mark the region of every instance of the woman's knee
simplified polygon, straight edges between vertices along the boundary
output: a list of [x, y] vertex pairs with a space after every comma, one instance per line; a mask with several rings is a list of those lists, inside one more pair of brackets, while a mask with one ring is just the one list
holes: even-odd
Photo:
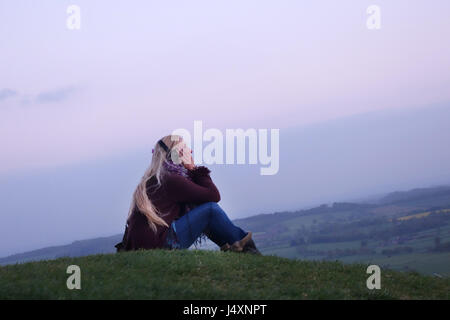
[[220, 208], [217, 202], [207, 202], [207, 203], [210, 207], [211, 209], [218, 210], [216, 209]]
[[211, 211], [216, 212], [221, 212], [222, 210], [222, 209], [217, 202], [208, 202], [208, 203], [210, 207]]
[[211, 218], [215, 216], [221, 215], [225, 215], [225, 213], [218, 203], [214, 202], [209, 202], [210, 210], [209, 210]]
[[219, 203], [213, 202], [205, 202], [198, 206], [197, 206], [196, 210], [198, 210], [198, 213], [208, 219], [209, 219], [214, 216], [213, 215], [217, 214], [217, 212], [221, 212], [222, 210], [218, 204]]

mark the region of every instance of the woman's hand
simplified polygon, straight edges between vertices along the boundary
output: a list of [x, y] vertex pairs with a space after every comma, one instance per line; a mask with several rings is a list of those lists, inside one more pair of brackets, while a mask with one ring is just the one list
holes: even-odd
[[191, 156], [192, 161], [191, 159], [191, 161], [192, 162], [186, 163], [183, 162], [184, 167], [189, 170], [191, 170], [195, 169], [196, 166], [195, 165]]
[[180, 150], [180, 156], [182, 163], [186, 169], [191, 170], [193, 170], [195, 167], [194, 161], [192, 155], [192, 151], [186, 147]]

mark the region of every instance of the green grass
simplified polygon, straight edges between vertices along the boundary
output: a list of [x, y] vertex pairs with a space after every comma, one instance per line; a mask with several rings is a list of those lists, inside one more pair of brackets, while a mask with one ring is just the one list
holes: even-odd
[[[356, 264], [348, 265], [337, 262], [300, 261], [271, 256], [256, 256], [229, 252], [194, 250], [148, 250], [116, 254], [98, 255], [76, 258], [65, 258], [0, 267], [0, 299], [450, 299], [450, 279], [433, 278], [415, 273], [406, 273], [382, 269], [381, 280], [382, 290], [369, 290], [366, 286], [366, 265]], [[81, 267], [81, 290], [68, 290], [66, 286], [67, 277], [66, 268], [73, 264]]]

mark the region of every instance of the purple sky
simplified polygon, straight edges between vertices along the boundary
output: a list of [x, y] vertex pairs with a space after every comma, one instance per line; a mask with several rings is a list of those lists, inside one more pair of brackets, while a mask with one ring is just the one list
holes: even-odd
[[[203, 120], [206, 128], [282, 128], [313, 123], [377, 109], [403, 108], [450, 100], [450, 21], [448, 17], [450, 1], [376, 1], [381, 9], [381, 30], [366, 29], [366, 9], [372, 1], [227, 1], [116, 1], [17, 1], [0, 2], [0, 148], [2, 152], [0, 174], [87, 161], [148, 146], [160, 136], [180, 127], [191, 129], [194, 120]], [[81, 30], [71, 31], [66, 26], [68, 4], [75, 4], [81, 7]]]

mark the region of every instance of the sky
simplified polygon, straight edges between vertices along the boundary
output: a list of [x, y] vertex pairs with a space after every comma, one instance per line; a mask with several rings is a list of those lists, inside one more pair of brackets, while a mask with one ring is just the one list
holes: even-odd
[[[448, 17], [450, 2], [445, 0], [343, 1], [254, 0], [242, 1], [166, 1], [0, 0], [0, 176], [5, 198], [20, 197], [20, 189], [8, 192], [10, 183], [31, 175], [50, 180], [55, 169], [72, 177], [79, 168], [92, 168], [122, 157], [146, 154], [160, 137], [178, 128], [192, 129], [194, 120], [201, 120], [207, 128], [249, 128], [280, 129], [280, 135], [296, 128], [325, 128], [320, 134], [332, 141], [334, 129], [326, 126], [357, 116], [401, 111], [412, 117], [420, 107], [439, 119], [439, 112], [433, 106], [444, 105], [450, 101], [450, 23]], [[267, 203], [253, 210], [243, 201], [229, 207], [234, 217], [277, 206], [284, 209], [320, 201], [320, 196], [311, 194], [299, 201], [290, 192], [282, 202]], [[399, 173], [394, 180], [373, 182], [364, 189], [368, 192], [413, 184], [408, 177]], [[381, 30], [367, 29], [367, 8], [374, 3], [381, 9]], [[428, 152], [440, 152], [447, 133], [443, 124], [434, 132], [436, 143], [421, 142]], [[327, 174], [335, 180], [334, 189], [347, 190], [345, 196], [357, 194], [358, 184], [339, 185], [342, 173], [336, 168]], [[81, 29], [72, 31], [67, 26], [69, 4], [80, 7]], [[48, 242], [66, 241], [94, 233], [81, 233], [81, 225], [70, 234], [52, 238]], [[261, 187], [273, 179], [280, 190], [284, 182], [281, 175], [274, 177], [253, 177]], [[53, 215], [50, 195], [42, 204], [44, 209], [39, 216], [43, 221]], [[2, 209], [0, 219], [26, 227], [27, 221], [13, 217]], [[431, 183], [439, 178], [439, 171], [416, 173], [430, 176], [417, 182]], [[303, 142], [318, 146], [323, 141], [313, 133]], [[133, 172], [143, 172], [147, 159], [134, 162]], [[111, 226], [98, 234], [120, 229], [118, 217]], [[224, 190], [231, 190], [232, 181], [220, 177]], [[137, 179], [134, 174], [124, 190], [128, 192]], [[377, 169], [389, 168], [390, 162], [384, 162]], [[411, 167], [423, 168], [419, 159]], [[331, 191], [324, 199], [339, 195]], [[35, 238], [44, 232], [38, 228]], [[372, 163], [360, 158], [362, 164]], [[390, 148], [402, 145], [391, 143]]]
[[[373, 2], [359, 1], [179, 1], [8, 1], [2, 0], [0, 6], [0, 90], [11, 90], [0, 98], [1, 173], [74, 163], [135, 149], [152, 143], [160, 136], [177, 128], [191, 128], [194, 120], [203, 120], [206, 125], [217, 128], [280, 128], [311, 123], [377, 109], [406, 107], [449, 100], [450, 60], [448, 1], [378, 1], [381, 12], [381, 30], [368, 30], [366, 8]], [[67, 6], [75, 3], [81, 10], [81, 30], [67, 29]]]

